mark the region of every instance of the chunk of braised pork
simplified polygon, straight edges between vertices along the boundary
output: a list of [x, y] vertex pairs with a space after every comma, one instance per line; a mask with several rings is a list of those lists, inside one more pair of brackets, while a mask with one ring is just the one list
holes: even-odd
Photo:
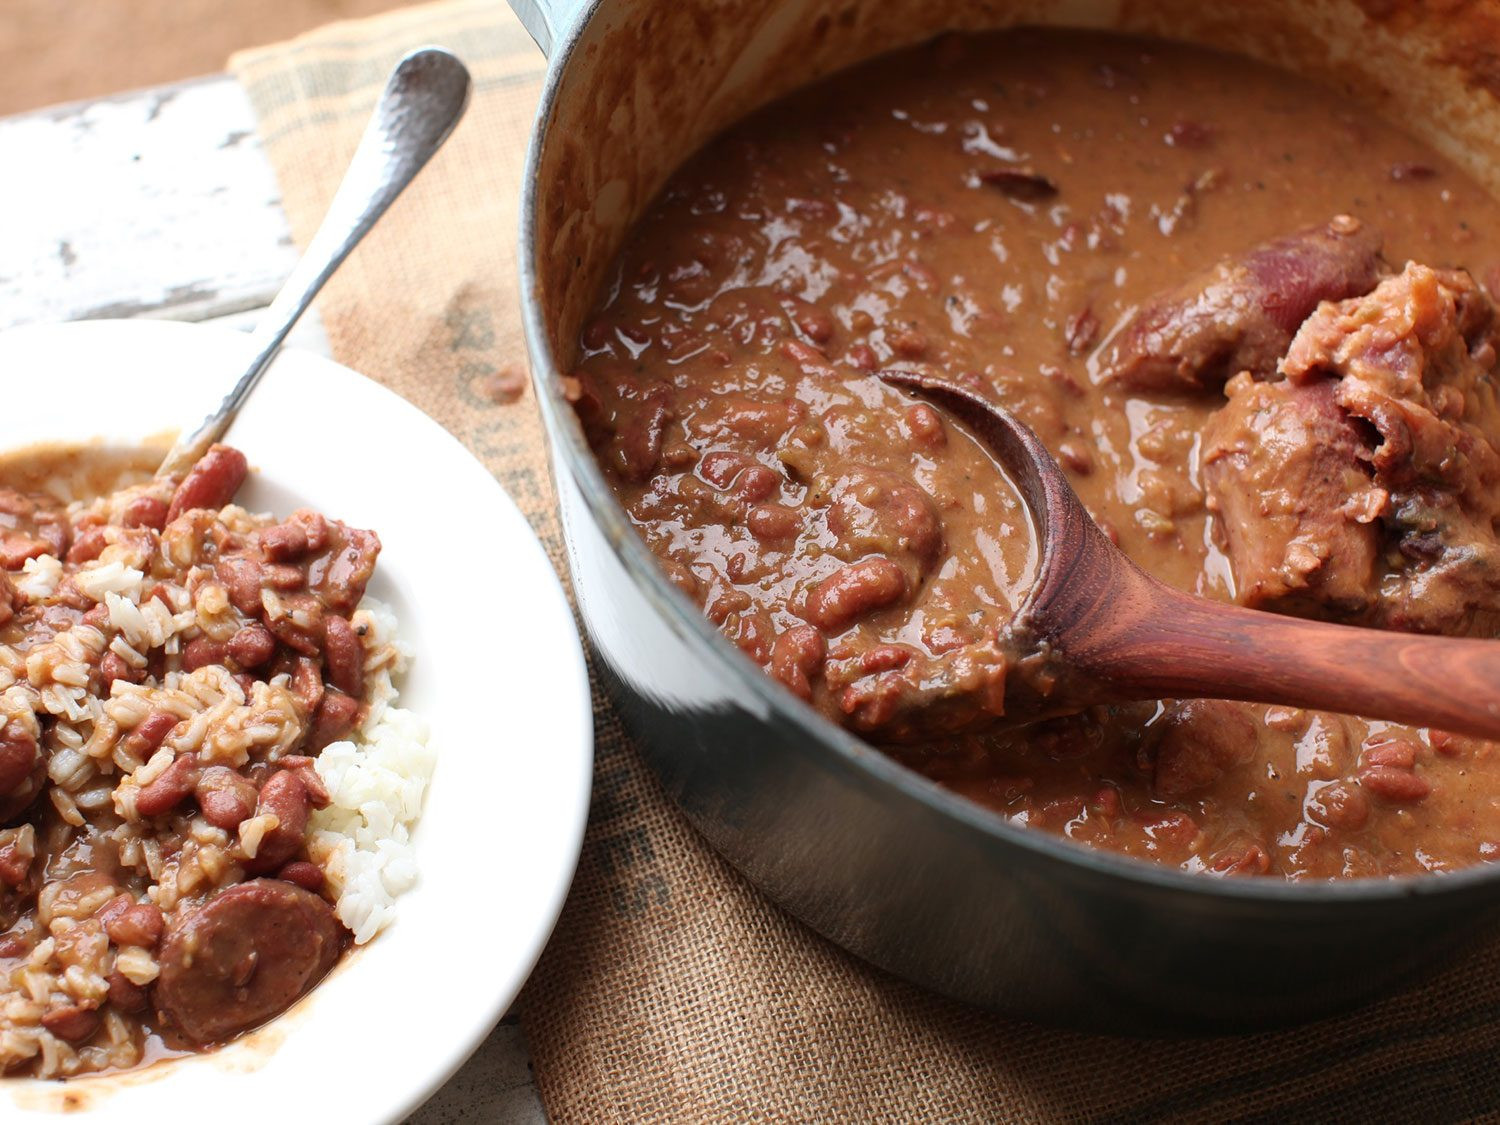
[[1207, 790], [1224, 774], [1253, 760], [1257, 747], [1256, 721], [1251, 717], [1255, 712], [1246, 705], [1220, 700], [1191, 700], [1167, 704], [1165, 714], [1154, 727], [1155, 741], [1147, 750], [1154, 769], [1154, 790], [1161, 797], [1172, 799]]
[[1227, 384], [1228, 403], [1212, 416], [1203, 436], [1203, 474], [1211, 509], [1217, 512], [1233, 565], [1239, 600], [1248, 606], [1312, 615], [1362, 613], [1373, 599], [1380, 534], [1377, 519], [1385, 505], [1385, 493], [1371, 482], [1367, 437], [1335, 401], [1332, 379], [1305, 384], [1255, 382], [1242, 372]]
[[1368, 294], [1384, 273], [1379, 232], [1350, 216], [1337, 216], [1333, 220], [1251, 248], [1244, 255], [1222, 261], [1211, 269], [1147, 303], [1120, 327], [1101, 362], [1101, 377], [1131, 389], [1158, 392], [1197, 392], [1217, 389], [1238, 372], [1247, 371], [1259, 378], [1271, 377], [1299, 326], [1323, 302]]
[[[1323, 306], [1304, 323], [1281, 366], [1288, 383], [1282, 392], [1231, 389], [1231, 402], [1212, 424], [1209, 454], [1225, 466], [1206, 475], [1222, 519], [1243, 600], [1274, 600], [1278, 593], [1297, 596], [1289, 607], [1403, 630], [1491, 635], [1500, 627], [1500, 408], [1495, 383], [1497, 326], [1495, 308], [1468, 274], [1411, 264], [1365, 297]], [[1254, 494], [1264, 484], [1293, 486], [1305, 467], [1308, 480], [1295, 535]], [[1368, 533], [1359, 525], [1371, 525], [1378, 535], [1375, 581], [1370, 583]], [[1362, 605], [1353, 590], [1363, 582], [1379, 593]], [[1240, 420], [1254, 400], [1267, 412], [1253, 421]], [[1312, 401], [1319, 401], [1317, 425], [1308, 423]], [[1249, 449], [1247, 430], [1261, 439], [1260, 449]], [[1328, 402], [1345, 417], [1343, 426], [1329, 414]], [[1300, 573], [1307, 578], [1299, 588], [1287, 576]]]

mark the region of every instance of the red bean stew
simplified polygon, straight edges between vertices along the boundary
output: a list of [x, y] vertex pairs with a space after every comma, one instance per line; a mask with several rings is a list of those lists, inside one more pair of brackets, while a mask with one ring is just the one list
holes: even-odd
[[231, 503], [248, 473], [243, 453], [216, 445], [179, 481], [144, 480], [94, 500], [65, 505], [51, 492], [0, 486], [0, 1073], [56, 1077], [127, 1067], [159, 1056], [215, 1045], [280, 1013], [324, 976], [349, 945], [309, 823], [329, 795], [315, 765], [321, 750], [352, 733], [366, 705], [367, 626], [358, 607], [381, 550], [377, 536], [304, 509], [282, 522], [249, 513]]
[[1394, 629], [1495, 637], [1500, 607], [1500, 425], [1495, 386], [1500, 207], [1453, 163], [1339, 95], [1261, 65], [1185, 46], [1095, 34], [1029, 30], [939, 41], [853, 69], [767, 108], [713, 142], [676, 174], [630, 237], [580, 338], [581, 361], [566, 386], [618, 499], [673, 581], [752, 660], [797, 695], [925, 774], [1021, 824], [1194, 872], [1321, 879], [1451, 870], [1500, 856], [1500, 774], [1489, 742], [1346, 716], [1208, 700], [1107, 707], [1024, 726], [999, 721], [1010, 660], [999, 637], [1035, 570], [1035, 545], [1012, 485], [962, 426], [879, 380], [884, 368], [922, 369], [987, 391], [1040, 434], [1105, 532], [1142, 565], [1179, 589], [1264, 609]]

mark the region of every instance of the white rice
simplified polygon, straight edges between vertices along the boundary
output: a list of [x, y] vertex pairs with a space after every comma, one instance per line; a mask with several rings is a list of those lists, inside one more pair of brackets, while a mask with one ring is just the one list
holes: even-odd
[[310, 847], [328, 877], [340, 920], [353, 932], [356, 944], [366, 943], [394, 919], [396, 899], [417, 883], [417, 865], [409, 833], [419, 817], [437, 757], [429, 741], [427, 724], [412, 712], [393, 706], [398, 694], [390, 679], [404, 669], [408, 655], [395, 640], [396, 621], [388, 606], [366, 597], [354, 622], [374, 632], [365, 644], [373, 662], [381, 660], [380, 653], [396, 653], [395, 661], [367, 668], [370, 709], [358, 739], [330, 744], [316, 760], [316, 768], [332, 798], [329, 807], [313, 814]]

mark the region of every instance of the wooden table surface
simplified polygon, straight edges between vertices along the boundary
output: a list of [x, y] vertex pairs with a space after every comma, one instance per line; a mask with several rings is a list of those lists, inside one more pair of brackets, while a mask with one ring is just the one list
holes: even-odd
[[[251, 108], [238, 84], [225, 75], [0, 119], [0, 148], [6, 170], [0, 184], [0, 328], [81, 319], [155, 317], [249, 328], [297, 259], [271, 168], [257, 142]], [[445, 1125], [474, 1122], [544, 1122], [524, 1039], [513, 1016], [507, 1016], [463, 1068], [408, 1120], [409, 1125]], [[294, 330], [287, 345], [329, 354], [326, 338], [313, 312]]]

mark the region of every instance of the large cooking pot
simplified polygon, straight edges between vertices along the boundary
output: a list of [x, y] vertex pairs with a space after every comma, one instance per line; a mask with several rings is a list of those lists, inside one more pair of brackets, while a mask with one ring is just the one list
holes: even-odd
[[551, 442], [577, 601], [627, 724], [668, 790], [707, 840], [775, 901], [842, 946], [912, 982], [1012, 1014], [1081, 1027], [1143, 1031], [1227, 1030], [1295, 1021], [1357, 1004], [1443, 959], [1460, 939], [1487, 931], [1500, 908], [1500, 869], [1482, 867], [1447, 876], [1294, 886], [1276, 880], [1195, 878], [1012, 826], [898, 766], [782, 690], [727, 641], [669, 584], [617, 505], [563, 396], [559, 377], [575, 360], [578, 329], [627, 230], [671, 172], [703, 142], [759, 105], [832, 71], [952, 28], [992, 28], [1022, 22], [1117, 28], [1237, 50], [1346, 88], [1466, 165], [1494, 190], [1500, 170], [1500, 24], [1487, 5], [1436, 5], [1398, 0], [1263, 0], [1257, 4], [1017, 0], [512, 0], [552, 62], [528, 161], [520, 266], [535, 381]]

